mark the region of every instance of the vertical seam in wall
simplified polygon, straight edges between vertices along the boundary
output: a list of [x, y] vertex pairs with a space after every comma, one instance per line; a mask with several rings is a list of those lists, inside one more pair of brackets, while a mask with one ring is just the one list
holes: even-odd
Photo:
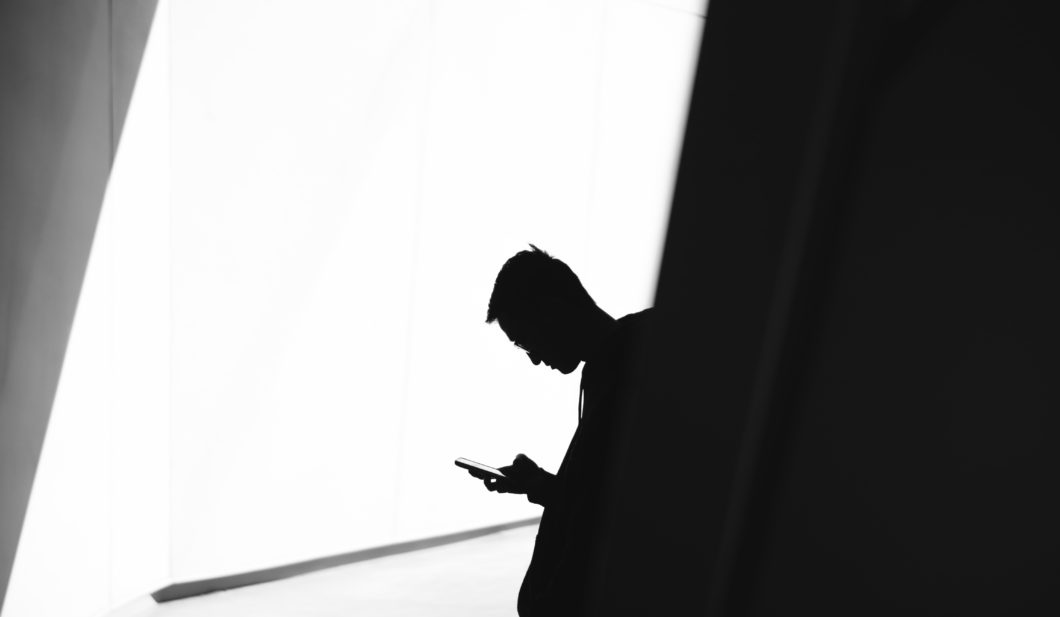
[[[114, 0], [108, 0], [107, 11], [108, 64], [108, 85], [109, 107], [109, 139], [110, 161], [110, 171], [112, 171], [116, 153], [115, 124], [114, 67], [115, 60], [114, 51], [114, 38], [113, 34], [114, 28]], [[109, 172], [108, 174], [108, 184], [109, 182]]]
[[[688, 123], [691, 113], [692, 96], [697, 75], [700, 69], [700, 51], [703, 47], [706, 30], [706, 12], [710, 2], [704, 2], [702, 14], [691, 12], [686, 13], [699, 21], [699, 29], [693, 49], [694, 56], [690, 72], [687, 77], [687, 87], [681, 112], [683, 120], [679, 132], [681, 136], [677, 150], [674, 154], [674, 160], [673, 173], [670, 180], [665, 205], [667, 209], [667, 220], [662, 230], [663, 238], [658, 247], [656, 258], [659, 265], [652, 286], [653, 291], [652, 298], [657, 298], [661, 267], [664, 256], [670, 216], [672, 215], [674, 200], [676, 193], [678, 176], [684, 148], [684, 136], [687, 135]], [[652, 2], [646, 2], [655, 6]]]
[[404, 483], [405, 435], [404, 435], [409, 404], [409, 394], [412, 376], [413, 351], [414, 347], [413, 338], [415, 319], [415, 305], [421, 224], [420, 223], [424, 197], [424, 180], [426, 163], [433, 70], [433, 55], [436, 26], [435, 14], [436, 2], [431, 0], [427, 7], [426, 41], [423, 98], [420, 114], [419, 147], [416, 174], [416, 193], [413, 206], [412, 225], [412, 256], [410, 261], [409, 278], [408, 315], [406, 325], [405, 358], [405, 370], [398, 414], [397, 436], [398, 440], [396, 468], [398, 470], [394, 485], [394, 495], [393, 516], [391, 523], [392, 533], [396, 533], [400, 512], [402, 489]]
[[[167, 192], [168, 241], [169, 329], [168, 394], [167, 398], [168, 476], [167, 506], [169, 514], [166, 526], [168, 543], [167, 552], [167, 578], [173, 580], [175, 570], [174, 551], [175, 544], [174, 537], [174, 502], [174, 474], [175, 465], [173, 396], [174, 398], [174, 324], [175, 306], [174, 279], [175, 248], [174, 235], [174, 197], [175, 175], [173, 170], [174, 148], [173, 138], [174, 92], [173, 84], [174, 74], [174, 54], [172, 30], [174, 21], [172, 5], [166, 0], [158, 0], [160, 5], [165, 3], [166, 18], [167, 76], [167, 92], [168, 102], [167, 117], [168, 147], [167, 160], [169, 188]], [[156, 5], [156, 24], [160, 7]]]
[[[114, 548], [115, 544], [114, 497], [115, 492], [114, 467], [114, 401], [112, 391], [106, 396], [107, 440], [107, 530], [108, 534], [107, 561], [108, 574], [107, 581], [107, 606], [113, 606], [115, 594], [114, 583]], [[106, 185], [109, 189], [116, 156], [115, 123], [115, 87], [114, 70], [115, 60], [114, 37], [114, 0], [107, 0], [107, 47], [109, 154], [110, 154]], [[113, 305], [108, 312], [108, 361], [113, 367]], [[113, 275], [113, 256], [108, 252], [104, 257], [106, 277], [110, 279]], [[106, 201], [107, 188], [96, 221], [96, 239], [98, 236], [103, 216], [102, 208]], [[84, 292], [84, 280], [82, 280], [82, 295]], [[85, 278], [89, 274], [86, 265]], [[113, 381], [109, 386], [114, 387]]]
[[602, 133], [602, 122], [603, 88], [608, 39], [607, 32], [607, 24], [608, 4], [610, 0], [601, 0], [600, 7], [599, 44], [596, 70], [595, 91], [593, 106], [593, 124], [590, 154], [590, 165], [584, 233], [586, 252], [584, 259], [590, 264], [594, 264], [591, 253], [592, 247], [591, 243], [594, 213], [598, 202], [597, 197], [598, 178], [600, 171], [600, 141]]

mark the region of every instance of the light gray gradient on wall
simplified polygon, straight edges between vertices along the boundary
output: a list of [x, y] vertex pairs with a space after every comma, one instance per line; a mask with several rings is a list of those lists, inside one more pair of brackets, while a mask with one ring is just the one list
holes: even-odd
[[[21, 1], [0, 4], [0, 92], [0, 173], [0, 609], [7, 588], [105, 188], [157, 0]], [[70, 516], [77, 516], [78, 504], [70, 504]]]

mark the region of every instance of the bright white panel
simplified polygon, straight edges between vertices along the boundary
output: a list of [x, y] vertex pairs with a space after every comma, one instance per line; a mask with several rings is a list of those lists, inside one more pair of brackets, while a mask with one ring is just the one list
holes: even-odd
[[273, 565], [391, 542], [401, 412], [406, 381], [407, 335], [420, 152], [427, 65], [427, 14], [416, 3], [387, 1], [370, 3], [185, 2], [174, 6], [174, 171], [175, 175], [174, 246], [174, 578], [184, 579]]
[[600, 103], [595, 116], [598, 127], [597, 152], [587, 248], [586, 274], [598, 285], [597, 300], [620, 314], [638, 311], [652, 301], [666, 231], [670, 206], [698, 53], [703, 20], [686, 12], [665, 10], [643, 0], [610, 0], [607, 5]]
[[651, 304], [690, 77], [701, 17], [671, 7], [600, 0], [410, 0], [282, 2], [187, 0], [174, 6], [173, 425], [173, 577], [178, 580], [229, 573], [531, 516], [541, 511], [520, 497], [491, 495], [451, 463], [459, 455], [502, 466], [523, 451], [554, 471], [575, 427], [578, 379], [531, 366], [484, 317], [493, 279], [504, 260], [531, 241], [570, 263], [594, 295], [617, 316]]
[[7, 617], [93, 617], [169, 581], [169, 278], [169, 92], [166, 0], [159, 3], [101, 211], [2, 616]]

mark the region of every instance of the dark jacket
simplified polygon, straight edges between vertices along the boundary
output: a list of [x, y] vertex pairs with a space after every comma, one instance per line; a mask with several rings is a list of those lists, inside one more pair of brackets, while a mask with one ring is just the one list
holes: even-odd
[[582, 370], [582, 400], [579, 423], [559, 469], [548, 490], [531, 561], [519, 592], [518, 611], [520, 617], [556, 617], [583, 615], [586, 589], [601, 545], [601, 505], [605, 483], [613, 480], [615, 445], [620, 413], [630, 393], [630, 383], [641, 343], [650, 322], [651, 309], [619, 318], [616, 330], [586, 362]]

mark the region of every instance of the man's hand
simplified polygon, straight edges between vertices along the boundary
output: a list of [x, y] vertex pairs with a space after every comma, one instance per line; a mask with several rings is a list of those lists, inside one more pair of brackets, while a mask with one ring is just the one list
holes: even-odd
[[472, 469], [468, 470], [469, 474], [484, 481], [487, 490], [500, 493], [527, 494], [529, 499], [535, 503], [542, 503], [534, 497], [545, 492], [545, 488], [553, 476], [542, 469], [524, 454], [518, 454], [511, 465], [499, 468], [506, 477], [502, 479], [492, 477], [480, 471]]

